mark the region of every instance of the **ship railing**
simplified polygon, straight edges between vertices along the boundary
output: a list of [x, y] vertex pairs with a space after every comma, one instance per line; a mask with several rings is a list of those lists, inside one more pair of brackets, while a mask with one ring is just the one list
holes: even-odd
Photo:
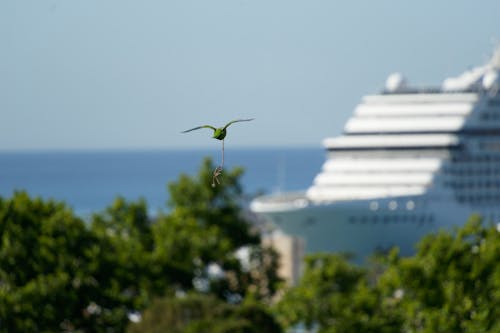
[[476, 93], [481, 92], [486, 90], [478, 86], [473, 86], [466, 89], [448, 90], [444, 90], [439, 87], [434, 87], [412, 88], [407, 88], [395, 91], [390, 91], [386, 89], [382, 90], [381, 93], [383, 95], [392, 95], [415, 94], [434, 94], [451, 93], [449, 94], [458, 93]]

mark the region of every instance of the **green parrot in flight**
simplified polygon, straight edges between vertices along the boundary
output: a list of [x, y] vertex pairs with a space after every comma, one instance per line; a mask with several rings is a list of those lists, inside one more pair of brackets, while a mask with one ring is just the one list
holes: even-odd
[[232, 124], [237, 122], [250, 121], [255, 119], [253, 118], [249, 119], [240, 119], [231, 121], [223, 127], [217, 128], [213, 126], [209, 125], [204, 125], [200, 126], [187, 130], [186, 130], [181, 133], [185, 133], [204, 128], [208, 128], [214, 131], [212, 138], [214, 138], [222, 141], [222, 161], [221, 165], [217, 167], [214, 171], [213, 176], [212, 187], [215, 187], [215, 181], [217, 181], [217, 184], [220, 184], [218, 177], [222, 173], [224, 162], [224, 140], [227, 134], [227, 128]]

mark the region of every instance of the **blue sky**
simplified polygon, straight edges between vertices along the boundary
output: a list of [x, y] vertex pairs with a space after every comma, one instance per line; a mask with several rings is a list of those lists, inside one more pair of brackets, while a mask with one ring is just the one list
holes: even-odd
[[457, 75], [471, 66], [483, 64], [492, 53], [495, 40], [500, 38], [500, 1], [422, 1], [244, 0], [176, 0], [172, 1], [88, 0], [6, 0], [0, 2], [0, 150], [49, 149], [154, 149], [219, 147], [207, 129], [180, 135], [182, 130], [203, 124], [219, 125], [236, 118], [257, 118], [252, 122], [236, 124], [230, 128], [225, 147], [302, 146], [319, 147], [323, 138], [339, 134], [355, 106], [364, 94], [379, 92], [390, 72], [401, 71], [413, 85], [440, 84], [445, 77]]

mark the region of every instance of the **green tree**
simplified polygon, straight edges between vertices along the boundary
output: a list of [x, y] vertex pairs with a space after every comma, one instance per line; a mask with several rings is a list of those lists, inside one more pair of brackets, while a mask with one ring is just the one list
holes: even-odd
[[453, 231], [444, 231], [426, 236], [418, 243], [416, 256], [400, 257], [396, 248], [386, 256], [381, 256], [375, 268], [376, 274], [371, 269], [354, 266], [343, 257], [332, 254], [310, 256], [307, 260], [305, 273], [298, 285], [287, 292], [274, 310], [282, 323], [288, 327], [302, 323], [309, 327], [317, 327], [319, 332], [413, 332], [417, 333], [456, 332], [500, 332], [500, 242], [499, 231], [493, 225], [484, 226], [479, 217], [474, 216], [464, 226]]
[[334, 254], [318, 254], [307, 256], [305, 272], [298, 285], [287, 292], [275, 308], [276, 315], [286, 327], [302, 324], [310, 329], [315, 328], [320, 332], [399, 332], [401, 319], [397, 312], [389, 303], [385, 304], [381, 293], [370, 285], [367, 278], [367, 270], [349, 263], [347, 256]]
[[[169, 184], [170, 199], [169, 206], [171, 210], [169, 215], [159, 219], [156, 226], [156, 233], [158, 245], [156, 256], [160, 258], [172, 258], [182, 269], [196, 273], [194, 279], [208, 291], [215, 293], [218, 297], [228, 300], [237, 301], [250, 294], [258, 299], [271, 299], [281, 282], [276, 273], [278, 261], [276, 252], [263, 248], [260, 243], [260, 236], [243, 214], [243, 191], [239, 180], [244, 170], [237, 168], [224, 172], [220, 186], [210, 187], [214, 166], [211, 160], [207, 158], [203, 163], [197, 176], [181, 175], [178, 181]], [[247, 249], [248, 261], [246, 267], [237, 254], [240, 249]], [[215, 276], [210, 272], [213, 267], [220, 267], [220, 273]], [[186, 252], [191, 255], [186, 257]]]
[[[146, 203], [142, 200], [131, 202], [119, 197], [104, 211], [93, 214], [88, 224], [81, 220], [63, 203], [31, 197], [25, 192], [17, 192], [9, 199], [0, 199], [0, 332], [38, 331], [123, 332], [128, 324], [130, 312], [144, 310], [155, 297], [166, 297], [172, 299], [177, 295], [197, 289], [218, 296], [221, 301], [239, 302], [250, 295], [255, 299], [271, 299], [279, 283], [275, 271], [277, 262], [275, 253], [260, 247], [260, 238], [242, 214], [242, 192], [239, 180], [243, 170], [237, 169], [224, 173], [223, 183], [215, 189], [210, 187], [212, 164], [208, 158], [202, 165], [197, 177], [181, 176], [178, 182], [170, 184], [171, 200], [169, 214], [162, 213], [154, 220], [149, 217]], [[247, 249], [248, 260], [241, 260], [237, 254], [242, 249]]]
[[113, 203], [102, 212], [93, 214], [90, 225], [90, 230], [96, 239], [96, 243], [91, 252], [92, 260], [91, 268], [89, 272], [96, 282], [96, 288], [88, 291], [92, 298], [94, 310], [86, 316], [94, 320], [99, 327], [110, 327], [116, 331], [123, 331], [128, 323], [128, 313], [142, 309], [149, 303], [150, 299], [155, 292], [152, 252], [154, 246], [151, 226], [152, 222], [148, 216], [146, 203], [142, 200], [135, 202], [129, 202], [119, 196]]
[[69, 330], [76, 327], [92, 327], [81, 314], [91, 305], [91, 297], [87, 291], [94, 289], [95, 279], [88, 273], [92, 262], [92, 251], [97, 241], [79, 218], [75, 217], [70, 209], [63, 204], [52, 201], [45, 201], [39, 198], [31, 199], [25, 192], [16, 192], [11, 199], [0, 199], [0, 331], [5, 332], [52, 331]]
[[203, 333], [207, 332], [216, 333], [280, 333], [282, 329], [271, 314], [262, 305], [253, 302], [238, 304], [229, 304], [211, 295], [191, 294], [186, 296], [174, 298], [164, 298], [156, 300], [143, 314], [142, 320], [138, 323], [129, 325], [128, 333], [145, 332], [153, 333], [157, 332], [182, 333]]
[[151, 268], [152, 235], [145, 202], [129, 203], [120, 197], [102, 213], [94, 214], [90, 226], [74, 215], [66, 205], [49, 200], [45, 201], [39, 198], [32, 199], [25, 192], [18, 192], [10, 199], [0, 201], [0, 331], [8, 332], [21, 331], [90, 331], [94, 332], [123, 331], [128, 324], [128, 312], [145, 307], [154, 291]]
[[381, 278], [380, 285], [387, 295], [400, 294], [399, 306], [404, 309], [405, 317], [404, 330], [411, 332], [500, 332], [500, 236], [498, 230], [492, 225], [484, 227], [480, 216], [473, 216], [463, 227], [451, 232], [444, 231], [424, 237], [419, 243], [416, 256], [401, 259], [395, 251], [389, 258], [389, 267]]
[[258, 244], [260, 240], [259, 235], [251, 229], [249, 223], [242, 215], [242, 205], [243, 193], [240, 178], [243, 173], [243, 169], [237, 168], [224, 172], [220, 186], [211, 187], [212, 171], [215, 167], [210, 158], [206, 158], [203, 162], [197, 176], [191, 177], [185, 174], [180, 175], [179, 180], [168, 185], [170, 197], [168, 205], [174, 213], [184, 218], [194, 218], [200, 225], [209, 230], [214, 229], [219, 239], [216, 243], [211, 245], [208, 253], [203, 254], [207, 260], [243, 246], [250, 244]]
[[[152, 227], [154, 248], [152, 254], [152, 259], [158, 276], [167, 276], [173, 272], [177, 273], [177, 284], [168, 283], [172, 291], [146, 309], [142, 321], [129, 327], [129, 332], [249, 332], [280, 332], [281, 328], [267, 311], [264, 304], [255, 302], [261, 300], [270, 302], [282, 281], [277, 275], [278, 256], [273, 250], [261, 246], [259, 235], [242, 213], [243, 194], [239, 180], [242, 174], [242, 169], [238, 168], [225, 172], [220, 185], [214, 188], [210, 187], [214, 165], [206, 158], [196, 176], [181, 175], [177, 181], [169, 184], [170, 200], [168, 204], [170, 209], [169, 214], [161, 214]], [[174, 271], [166, 272], [159, 271], [169, 266]], [[191, 294], [193, 288], [204, 293]], [[187, 292], [187, 297], [176, 296]], [[157, 278], [157, 283], [161, 284], [164, 280]]]

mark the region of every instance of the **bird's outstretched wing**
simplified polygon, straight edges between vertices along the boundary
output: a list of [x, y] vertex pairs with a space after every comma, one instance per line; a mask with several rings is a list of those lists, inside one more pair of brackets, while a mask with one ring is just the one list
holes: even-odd
[[216, 129], [215, 127], [208, 125], [203, 125], [201, 126], [200, 126], [190, 129], [184, 131], [181, 133], [186, 133], [192, 131], [203, 128], [209, 128], [215, 131]]
[[253, 118], [249, 119], [242, 119], [234, 120], [226, 124], [223, 128], [224, 129], [225, 129], [232, 124], [237, 122], [250, 121], [255, 119]]

